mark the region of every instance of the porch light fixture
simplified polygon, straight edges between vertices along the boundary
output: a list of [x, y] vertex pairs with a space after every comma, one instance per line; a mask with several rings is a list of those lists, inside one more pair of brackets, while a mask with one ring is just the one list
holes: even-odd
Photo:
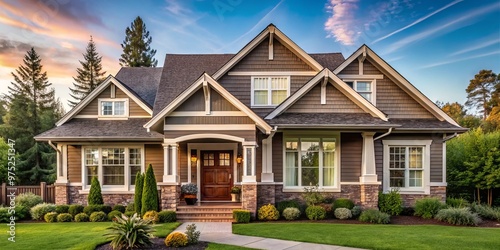
[[237, 163], [240, 164], [242, 163], [243, 159], [243, 158], [241, 154], [238, 154], [236, 160]]
[[196, 150], [191, 150], [191, 162], [196, 162], [197, 160], [197, 154]]

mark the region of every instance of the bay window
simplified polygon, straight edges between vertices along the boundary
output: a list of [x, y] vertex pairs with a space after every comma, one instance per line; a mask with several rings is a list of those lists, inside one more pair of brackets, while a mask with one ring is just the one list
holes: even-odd
[[289, 96], [290, 90], [290, 77], [278, 76], [280, 77], [252, 77], [252, 89], [251, 100], [252, 106], [277, 106]]
[[338, 141], [336, 137], [287, 137], [285, 139], [284, 176], [285, 188], [292, 188], [301, 189], [307, 186], [313, 186], [317, 185], [321, 187], [331, 188], [335, 188], [339, 186], [338, 159]]

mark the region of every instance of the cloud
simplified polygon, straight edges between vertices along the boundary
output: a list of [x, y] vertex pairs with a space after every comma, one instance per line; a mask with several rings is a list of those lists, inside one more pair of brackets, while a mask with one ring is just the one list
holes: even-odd
[[449, 55], [450, 56], [455, 56], [469, 52], [487, 47], [491, 45], [498, 44], [500, 44], [500, 39], [498, 38], [496, 38], [494, 39], [480, 43], [462, 50], [457, 51]]
[[495, 55], [500, 54], [500, 50], [496, 51], [494, 51], [477, 55], [466, 57], [458, 59], [449, 60], [436, 63], [429, 64], [424, 66], [420, 67], [420, 69], [430, 68], [434, 67], [439, 66], [450, 64], [462, 61], [466, 61], [472, 59], [480, 58]]
[[324, 25], [324, 29], [329, 33], [328, 37], [335, 37], [336, 40], [345, 45], [354, 45], [357, 39], [361, 33], [361, 27], [363, 26], [358, 25], [355, 16], [355, 12], [358, 8], [357, 4], [358, 0], [330, 0], [329, 4], [326, 7], [332, 15], [327, 20]]
[[445, 6], [423, 17], [418, 19], [410, 24], [391, 33], [377, 39], [372, 42], [374, 44], [385, 39], [390, 37], [415, 25], [437, 14], [442, 11], [446, 10], [446, 9], [463, 1], [464, 0], [457, 0], [453, 2], [452, 2]]
[[165, 8], [166, 10], [175, 15], [180, 15], [191, 14], [192, 12], [191, 10], [182, 6], [179, 2], [172, 0], [167, 0], [165, 1], [167, 5]]

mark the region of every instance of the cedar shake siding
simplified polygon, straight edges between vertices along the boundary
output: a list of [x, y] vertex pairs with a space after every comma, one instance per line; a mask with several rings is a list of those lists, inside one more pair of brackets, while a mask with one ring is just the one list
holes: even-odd
[[341, 133], [341, 170], [340, 168], [341, 175], [341, 182], [359, 182], [359, 178], [361, 175], [361, 165], [362, 153], [363, 139], [359, 133]]
[[365, 113], [362, 109], [349, 99], [336, 88], [330, 84], [326, 84], [326, 104], [320, 104], [321, 98], [321, 86], [322, 85], [318, 84], [289, 108], [284, 113]]
[[[129, 117], [150, 117], [152, 116], [148, 113], [134, 101], [130, 98], [122, 91], [117, 87], [115, 87], [115, 98], [129, 98]], [[99, 115], [98, 105], [99, 99], [103, 98], [107, 98], [107, 99], [111, 98], [111, 86], [109, 86], [82, 110], [78, 115], [95, 115], [95, 116]]]
[[314, 71], [311, 67], [276, 39], [273, 40], [273, 49], [274, 55], [273, 60], [269, 60], [269, 38], [267, 38], [262, 42], [230, 70], [232, 71]]
[[163, 146], [160, 144], [147, 144], [144, 146], [145, 150], [145, 164], [146, 164], [145, 168], [146, 170], [150, 163], [151, 164], [153, 168], [157, 182], [162, 182], [163, 180], [164, 159], [163, 154]]
[[[203, 89], [197, 91], [179, 106], [174, 112], [181, 111], [205, 111], [205, 103]], [[239, 111], [237, 108], [224, 98], [217, 92], [213, 89], [210, 89], [210, 94], [211, 104], [210, 111]]]
[[81, 173], [82, 167], [82, 163], [81, 146], [79, 145], [68, 145], [67, 153], [68, 153], [67, 159], [68, 169], [68, 178], [69, 182], [74, 183], [81, 183], [82, 181], [82, 171]]

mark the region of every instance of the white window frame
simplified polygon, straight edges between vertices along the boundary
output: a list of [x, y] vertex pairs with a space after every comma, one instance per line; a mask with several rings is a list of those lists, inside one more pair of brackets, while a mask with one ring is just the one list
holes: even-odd
[[[366, 99], [374, 105], [376, 105], [376, 79], [343, 79], [344, 82], [349, 83], [347, 82], [352, 82], [353, 84], [353, 90], [360, 94], [360, 95], [364, 93], [369, 93], [371, 94], [371, 98], [370, 100]], [[358, 82], [370, 82], [371, 84], [371, 91], [358, 91], [357, 88]]]
[[[251, 79], [251, 106], [257, 108], [261, 107], [262, 108], [276, 107], [280, 104], [272, 104], [272, 88], [271, 79], [274, 78], [286, 78], [287, 80], [287, 96], [285, 99], [289, 97], [290, 95], [290, 86], [291, 88], [290, 76], [252, 76]], [[255, 96], [254, 98], [255, 93], [254, 84], [254, 79], [256, 78], [267, 78], [268, 84], [268, 90], [267, 88], [268, 94], [268, 103], [267, 105], [255, 104]]]
[[[120, 118], [128, 118], [129, 116], [129, 99], [127, 98], [99, 98], [98, 101], [98, 118], [102, 119], [111, 118], [109, 119]], [[102, 103], [105, 102], [112, 102], [113, 104], [113, 115], [103, 115], [102, 112]], [[115, 115], [114, 104], [116, 102], [124, 102], [124, 114], [122, 115]]]
[[[401, 194], [430, 194], [430, 148], [433, 140], [383, 140], [383, 191], [388, 192], [395, 188], [390, 188], [390, 172], [389, 168], [390, 158], [390, 147], [423, 147], [423, 174], [422, 187], [401, 187], [397, 188]], [[405, 182], [408, 177], [405, 171]], [[404, 170], [406, 171], [408, 169], [408, 165]]]
[[[129, 158], [130, 160], [129, 149], [134, 148], [140, 149], [141, 153], [141, 173], [145, 173], [145, 154], [144, 145], [133, 145], [111, 144], [108, 145], [92, 146], [83, 146], [81, 150], [82, 164], [81, 168], [82, 170], [82, 191], [89, 191], [91, 186], [92, 185], [87, 185], [87, 170], [85, 162], [85, 150], [92, 148], [97, 148], [99, 157], [98, 164], [98, 179], [101, 185], [102, 191], [134, 191], [136, 186], [131, 184], [130, 169]], [[124, 162], [124, 185], [103, 185], [103, 173], [102, 150], [104, 148], [124, 148], [125, 157]]]
[[[285, 132], [283, 136], [283, 143], [282, 147], [283, 159], [283, 192], [305, 192], [303, 187], [311, 187], [309, 186], [286, 186], [286, 156], [286, 143], [288, 138], [296, 138], [300, 139], [309, 138], [320, 138], [320, 145], [319, 158], [320, 166], [319, 174], [318, 178], [320, 183], [318, 185], [321, 191], [336, 192], [340, 192], [341, 190], [340, 180], [341, 172], [341, 148], [340, 133], [322, 132]], [[334, 186], [322, 186], [323, 178], [323, 163], [323, 149], [322, 145], [323, 139], [329, 139], [331, 138], [335, 139], [335, 154], [334, 177]], [[299, 185], [301, 182], [301, 175], [300, 142], [298, 146], [299, 157], [298, 162], [299, 162], [298, 181]]]

